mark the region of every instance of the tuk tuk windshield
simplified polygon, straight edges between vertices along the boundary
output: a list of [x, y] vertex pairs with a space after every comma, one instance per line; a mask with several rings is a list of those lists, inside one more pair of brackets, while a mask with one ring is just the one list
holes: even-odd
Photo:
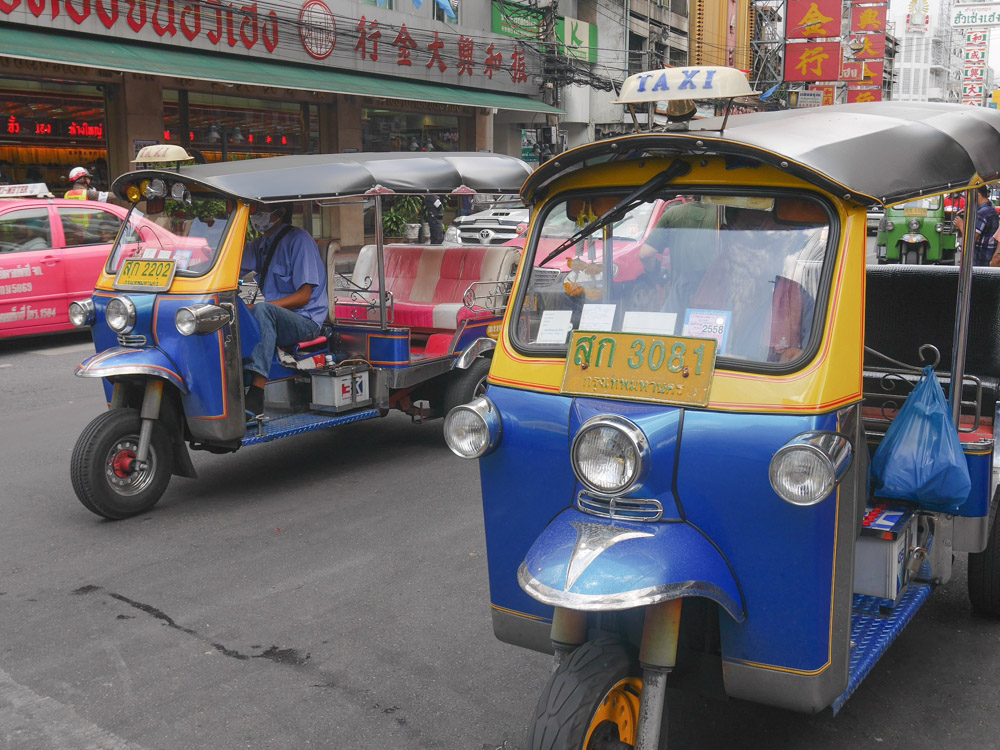
[[205, 274], [214, 264], [236, 204], [231, 200], [217, 194], [204, 192], [194, 193], [178, 190], [181, 200], [171, 197], [148, 199], [135, 204], [130, 211], [108, 260], [106, 269], [109, 274], [116, 274], [125, 259], [134, 257], [176, 261], [176, 276], [199, 276]]
[[926, 211], [935, 211], [940, 210], [942, 200], [941, 196], [933, 196], [904, 203], [893, 207], [895, 209], [901, 209], [905, 211], [907, 209], [916, 209]]
[[[751, 363], [786, 363], [798, 359], [809, 347], [821, 285], [830, 237], [830, 215], [820, 201], [802, 197], [717, 195], [657, 196], [637, 205], [620, 220], [552, 256], [562, 243], [588, 222], [616, 203], [622, 196], [561, 200], [549, 206], [534, 232], [518, 304], [514, 336], [520, 348], [546, 356], [565, 352], [571, 330], [601, 331], [715, 338], [718, 342], [718, 356]], [[621, 226], [647, 227], [635, 231], [629, 239], [622, 238]]]

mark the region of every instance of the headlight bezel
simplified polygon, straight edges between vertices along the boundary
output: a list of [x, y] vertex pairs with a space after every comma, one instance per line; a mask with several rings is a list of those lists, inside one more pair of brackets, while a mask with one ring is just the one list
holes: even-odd
[[[127, 295], [119, 295], [110, 299], [105, 309], [105, 320], [109, 328], [117, 334], [127, 334], [134, 330], [137, 319], [137, 311], [134, 303]], [[125, 308], [124, 313], [124, 323], [122, 327], [118, 327], [112, 323], [111, 316], [118, 313], [112, 312], [112, 308], [116, 303], [120, 304]]]
[[[570, 463], [575, 476], [588, 492], [603, 498], [624, 496], [633, 492], [642, 485], [649, 470], [651, 453], [648, 439], [640, 427], [627, 418], [611, 414], [602, 414], [590, 418], [584, 422], [574, 437], [570, 447]], [[622, 434], [631, 448], [635, 458], [635, 466], [625, 481], [613, 488], [600, 486], [592, 480], [581, 467], [578, 452], [588, 434], [599, 429], [612, 429]]]
[[[455, 407], [445, 416], [444, 436], [449, 449], [457, 456], [461, 458], [473, 459], [482, 457], [493, 451], [499, 443], [502, 435], [502, 424], [496, 407], [488, 397], [481, 396], [470, 402]], [[458, 420], [463, 418], [470, 414], [480, 420], [485, 430], [485, 440], [474, 450], [461, 451], [458, 437], [454, 434], [458, 427]]]
[[[184, 336], [212, 334], [233, 321], [233, 312], [225, 306], [208, 303], [198, 303], [179, 308], [175, 314], [175, 329]], [[183, 316], [190, 316], [191, 322], [190, 330], [185, 330], [186, 324], [183, 328], [179, 318]]]
[[[768, 468], [768, 476], [772, 489], [783, 501], [798, 507], [809, 507], [820, 503], [832, 494], [843, 478], [850, 466], [853, 456], [853, 447], [847, 436], [835, 432], [821, 431], [809, 431], [793, 437], [773, 455]], [[786, 485], [779, 475], [783, 470], [788, 471], [789, 462], [797, 454], [807, 454], [812, 458], [818, 458], [821, 463], [821, 467], [826, 473], [819, 490], [807, 495], [793, 495], [782, 490]]]
[[908, 227], [911, 232], [916, 232], [920, 230], [922, 226], [922, 220], [915, 218], [909, 220]]
[[[96, 319], [96, 308], [92, 299], [88, 297], [83, 299], [71, 302], [68, 308], [68, 316], [72, 324], [78, 328], [88, 328], [93, 326]], [[78, 310], [81, 317], [81, 322], [74, 321], [74, 313]]]

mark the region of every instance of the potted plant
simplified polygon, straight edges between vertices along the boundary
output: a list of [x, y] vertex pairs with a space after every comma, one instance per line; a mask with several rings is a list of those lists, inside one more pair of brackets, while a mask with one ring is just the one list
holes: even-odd
[[[422, 204], [420, 197], [411, 195], [393, 197], [391, 203], [383, 209], [382, 216], [383, 235], [387, 242], [390, 238], [395, 240], [410, 239], [417, 239], [419, 233]], [[411, 225], [416, 227], [416, 232], [411, 229]]]

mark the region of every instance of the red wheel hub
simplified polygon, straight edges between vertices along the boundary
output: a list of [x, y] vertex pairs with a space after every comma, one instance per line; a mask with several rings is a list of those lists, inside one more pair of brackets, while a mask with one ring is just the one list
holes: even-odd
[[112, 467], [116, 476], [123, 479], [129, 478], [133, 472], [133, 466], [135, 459], [135, 453], [127, 449], [123, 449], [116, 454], [112, 462]]

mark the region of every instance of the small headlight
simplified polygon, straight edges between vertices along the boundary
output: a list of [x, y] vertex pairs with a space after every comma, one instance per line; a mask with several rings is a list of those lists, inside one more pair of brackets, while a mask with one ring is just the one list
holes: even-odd
[[129, 202], [133, 204], [139, 202], [142, 198], [143, 195], [138, 185], [130, 184], [126, 190], [126, 197]]
[[119, 296], [110, 300], [105, 310], [105, 318], [110, 329], [117, 333], [128, 333], [134, 328], [136, 321], [136, 309], [131, 299], [125, 296]]
[[937, 233], [942, 233], [944, 229], [944, 224], [939, 222], [935, 225], [935, 229]]
[[68, 309], [68, 314], [70, 321], [75, 327], [82, 328], [92, 326], [96, 318], [95, 307], [91, 298], [71, 302]]
[[145, 185], [144, 193], [147, 200], [166, 197], [165, 196], [167, 192], [166, 183], [161, 178], [155, 178]]
[[487, 397], [480, 397], [469, 403], [458, 406], [451, 410], [445, 419], [444, 432], [447, 445], [457, 456], [464, 458], [479, 458], [495, 448], [499, 441], [501, 430], [501, 423], [495, 406]]
[[649, 450], [648, 441], [641, 429], [629, 420], [613, 415], [601, 415], [587, 420], [574, 438], [571, 448], [571, 462], [573, 470], [579, 481], [590, 490], [601, 495], [614, 495], [627, 494], [640, 482], [649, 466]]
[[202, 334], [213, 333], [232, 321], [232, 313], [224, 307], [206, 303], [200, 303], [181, 308], [175, 313], [175, 326], [181, 335], [188, 336], [195, 334]]
[[835, 433], [819, 432], [807, 432], [796, 437], [777, 451], [770, 463], [769, 477], [772, 488], [785, 502], [800, 506], [810, 506], [820, 502], [829, 495], [846, 472], [851, 462], [852, 450], [850, 442], [844, 437]]
[[921, 227], [921, 220], [914, 218], [908, 222], [909, 229], [913, 232], [918, 231]]
[[886, 226], [886, 230], [890, 232], [895, 230], [895, 226], [893, 222], [889, 221], [887, 221]]
[[192, 197], [189, 189], [182, 182], [177, 182], [172, 185], [170, 189], [170, 194], [173, 199], [189, 207], [192, 205]]

